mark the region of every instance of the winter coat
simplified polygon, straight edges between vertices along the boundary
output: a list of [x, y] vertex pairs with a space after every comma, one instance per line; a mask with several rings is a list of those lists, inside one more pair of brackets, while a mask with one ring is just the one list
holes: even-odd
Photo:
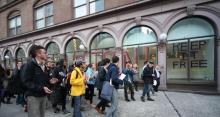
[[151, 75], [155, 73], [154, 72], [153, 68], [151, 68], [148, 66], [144, 68], [143, 73], [143, 77], [144, 83], [153, 84], [153, 80], [155, 78]]
[[71, 91], [70, 95], [73, 96], [80, 96], [84, 94], [85, 94], [85, 86], [84, 77], [85, 77], [83, 73], [82, 73], [78, 67], [75, 67], [71, 74], [70, 83], [71, 87]]
[[23, 78], [22, 77], [22, 82], [23, 82], [26, 89], [26, 93], [25, 91], [26, 96], [42, 97], [46, 96], [46, 94], [43, 88], [44, 87], [46, 86], [47, 88], [49, 85], [49, 74], [46, 69], [45, 71], [44, 69], [44, 72], [36, 61], [37, 60], [33, 59], [26, 64], [24, 68], [24, 72], [22, 76]]
[[119, 86], [120, 84], [123, 85], [123, 81], [119, 79], [119, 69], [115, 64], [111, 63], [108, 68], [108, 71], [107, 78], [109, 82], [111, 78], [112, 82], [112, 85], [114, 85], [115, 89], [119, 89]]

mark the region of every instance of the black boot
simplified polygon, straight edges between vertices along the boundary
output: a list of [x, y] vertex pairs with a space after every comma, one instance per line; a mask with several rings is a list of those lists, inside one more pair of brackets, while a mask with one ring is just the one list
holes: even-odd
[[125, 101], [130, 102], [130, 100], [129, 99], [125, 99]]
[[149, 101], [153, 101], [155, 100], [150, 97], [148, 97], [147, 100]]
[[145, 102], [145, 100], [144, 96], [141, 96], [141, 101]]
[[134, 97], [131, 97], [131, 100], [136, 101]]

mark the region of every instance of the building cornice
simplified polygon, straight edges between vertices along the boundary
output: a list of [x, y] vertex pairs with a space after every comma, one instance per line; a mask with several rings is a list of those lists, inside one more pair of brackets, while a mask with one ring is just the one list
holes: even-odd
[[9, 8], [10, 8], [26, 0], [14, 0], [10, 2], [5, 4], [6, 5], [1, 6], [0, 9], [0, 13], [8, 9]]

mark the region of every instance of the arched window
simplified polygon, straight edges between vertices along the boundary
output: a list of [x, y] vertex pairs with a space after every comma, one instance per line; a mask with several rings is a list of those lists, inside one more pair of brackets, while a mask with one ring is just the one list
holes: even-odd
[[60, 57], [60, 51], [59, 46], [54, 42], [49, 43], [47, 46], [47, 50], [46, 48], [49, 59], [53, 60], [54, 61], [58, 61]]
[[156, 64], [157, 62], [157, 49], [156, 44], [157, 38], [155, 32], [150, 28], [146, 26], [140, 26], [130, 29], [125, 35], [123, 41], [123, 64], [125, 67], [125, 62], [127, 61], [131, 61], [133, 65], [134, 64], [137, 64], [135, 65], [139, 66], [139, 71], [142, 71], [142, 68], [146, 60], [155, 62]]
[[12, 69], [13, 65], [12, 67], [13, 62], [12, 64], [13, 60], [11, 51], [7, 50], [4, 55], [5, 67], [8, 68]]
[[21, 33], [21, 16], [19, 11], [15, 11], [11, 13], [10, 14], [8, 17], [8, 36], [13, 36]]
[[16, 58], [17, 60], [21, 60], [23, 63], [25, 60], [26, 59], [24, 50], [21, 48], [19, 48], [16, 53]]
[[86, 50], [84, 45], [83, 44], [80, 39], [78, 39], [74, 38], [74, 39], [69, 40], [66, 45], [65, 51], [66, 57], [68, 64], [68, 65], [73, 64], [73, 61], [76, 60], [84, 60], [85, 58], [85, 50]]
[[90, 56], [91, 54], [91, 63], [97, 63], [103, 59], [104, 58], [110, 58], [110, 60], [115, 53], [115, 50], [114, 49], [116, 45], [115, 46], [115, 42], [113, 36], [108, 33], [104, 32], [97, 34], [93, 39], [93, 40], [90, 47], [91, 52]]
[[210, 80], [208, 81], [214, 80], [214, 40], [215, 36], [213, 27], [209, 21], [202, 18], [196, 17], [192, 17], [194, 18], [186, 18], [179, 21], [174, 24], [170, 29], [168, 33], [168, 39], [167, 37], [168, 42], [167, 47], [167, 76], [169, 80], [190, 80], [188, 81], [197, 80]]

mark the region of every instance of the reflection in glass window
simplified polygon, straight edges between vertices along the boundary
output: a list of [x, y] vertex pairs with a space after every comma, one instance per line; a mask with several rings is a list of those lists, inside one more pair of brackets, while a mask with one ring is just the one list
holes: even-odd
[[130, 30], [125, 36], [124, 40], [123, 45], [130, 45], [141, 44], [148, 43], [152, 43], [156, 42], [156, 36], [152, 29], [148, 28], [149, 27], [139, 26], [141, 27], [136, 27]]
[[214, 32], [213, 28], [211, 24], [205, 20], [200, 18], [189, 18], [181, 20], [172, 26], [168, 34], [167, 55], [167, 75], [168, 79], [173, 80], [200, 80], [213, 81], [214, 79]]
[[54, 61], [58, 61], [60, 57], [59, 54], [60, 54], [60, 50], [58, 45], [55, 43], [54, 42], [50, 43], [47, 47], [47, 53], [49, 58]]
[[104, 9], [104, 0], [73, 0], [74, 13], [73, 11], [75, 18], [76, 18], [88, 15], [89, 14], [91, 14], [105, 10]]
[[96, 36], [95, 37], [91, 45], [91, 49], [95, 49], [110, 48], [115, 47], [115, 43], [114, 39], [110, 34], [106, 33], [101, 33]]
[[44, 28], [44, 27], [48, 26], [53, 25], [53, 4], [51, 3], [49, 4], [48, 4], [41, 6], [40, 7], [36, 9], [36, 14], [35, 12], [36, 16], [35, 14], [36, 29]]
[[127, 61], [131, 61], [133, 65], [136, 64], [138, 65], [139, 75], [140, 77], [144, 64], [145, 61], [153, 61], [156, 65], [157, 61], [157, 57], [156, 36], [154, 32], [151, 28], [144, 26], [137, 26], [139, 27], [135, 27], [130, 30], [125, 34], [123, 44], [123, 66], [125, 66], [125, 62]]
[[86, 5], [85, 6], [77, 7], [75, 10], [75, 16], [76, 18], [79, 17], [85, 16], [87, 14], [87, 10]]
[[23, 49], [19, 48], [17, 51], [16, 58], [18, 60], [20, 60], [24, 62], [26, 58], [25, 55], [25, 53]]
[[4, 56], [5, 64], [6, 69], [7, 68], [11, 68], [12, 70], [12, 64], [13, 60], [11, 51], [7, 50]]
[[104, 0], [90, 0], [90, 14], [102, 11], [104, 10]]
[[115, 55], [115, 51], [114, 47], [116, 46], [113, 36], [107, 33], [99, 33], [99, 34], [95, 36], [90, 47], [91, 49], [91, 62], [93, 63], [97, 63], [103, 59], [103, 58], [107, 58], [111, 59], [113, 55], [114, 56]]
[[87, 3], [85, 2], [88, 0], [74, 0], [74, 5], [75, 7], [80, 6]]
[[21, 16], [17, 16], [15, 17], [14, 17], [10, 19], [9, 20], [9, 36], [11, 36], [16, 35], [21, 33]]
[[173, 26], [171, 28], [168, 33], [168, 37], [167, 40], [175, 40], [179, 39], [190, 38], [194, 37], [203, 36], [214, 35], [214, 31], [212, 25], [210, 23], [203, 19], [199, 18], [186, 18], [188, 19], [184, 19], [178, 22]]
[[85, 49], [86, 48], [82, 49], [79, 47], [82, 43], [80, 39], [72, 39], [67, 43], [65, 51], [66, 57], [68, 64], [68, 65], [73, 64], [73, 61], [76, 60], [80, 59], [81, 61], [81, 59], [84, 60], [85, 58]]

